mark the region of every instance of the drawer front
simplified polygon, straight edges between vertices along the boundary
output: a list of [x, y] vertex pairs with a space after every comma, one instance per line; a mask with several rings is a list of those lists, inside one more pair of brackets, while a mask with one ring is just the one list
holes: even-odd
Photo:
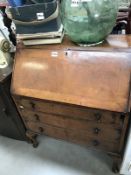
[[84, 119], [78, 119], [64, 116], [48, 114], [46, 113], [37, 112], [33, 112], [26, 110], [27, 111], [23, 110], [21, 112], [23, 119], [24, 117], [25, 122], [27, 121], [38, 122], [49, 125], [65, 129], [76, 130], [74, 131], [78, 132], [82, 131], [91, 136], [95, 136], [99, 138], [104, 141], [104, 140], [109, 141], [115, 142], [119, 142], [121, 137], [122, 128], [116, 127], [112, 125], [106, 125], [103, 123], [98, 123], [93, 121], [89, 121]]
[[28, 121], [26, 124], [28, 128], [29, 129], [34, 132], [38, 133], [39, 134], [43, 134], [51, 137], [68, 141], [73, 142], [79, 144], [86, 145], [84, 146], [94, 147], [95, 149], [99, 149], [104, 150], [108, 152], [112, 152], [117, 153], [118, 151], [119, 144], [118, 143], [106, 142], [102, 141], [96, 137], [92, 137], [87, 133], [84, 131], [79, 131], [67, 129], [57, 127], [48, 125], [42, 123], [36, 122], [38, 123], [30, 122]]
[[107, 111], [105, 111], [93, 109], [77, 106], [78, 107], [71, 105], [67, 105], [58, 103], [42, 101], [39, 100], [25, 99], [24, 98], [20, 100], [17, 100], [17, 103], [20, 109], [26, 108], [31, 111], [36, 111], [43, 112], [51, 114], [55, 114], [60, 115], [71, 117], [75, 117], [75, 119], [82, 119], [92, 121], [94, 121], [98, 123], [103, 123], [113, 125], [117, 125], [118, 127], [122, 127], [123, 121], [123, 116], [122, 116], [118, 113]]

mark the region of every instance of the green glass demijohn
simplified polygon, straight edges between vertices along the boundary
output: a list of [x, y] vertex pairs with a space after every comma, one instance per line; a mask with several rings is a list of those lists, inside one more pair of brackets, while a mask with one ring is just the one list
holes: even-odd
[[61, 7], [61, 12], [62, 22], [66, 33], [72, 41], [82, 45], [93, 45], [101, 43], [111, 32], [115, 24], [118, 10], [118, 1], [116, 0], [62, 0]]

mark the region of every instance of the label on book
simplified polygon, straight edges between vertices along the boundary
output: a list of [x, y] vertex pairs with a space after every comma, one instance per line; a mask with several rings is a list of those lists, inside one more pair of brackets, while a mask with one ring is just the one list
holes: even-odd
[[43, 12], [39, 12], [41, 13], [36, 13], [37, 19], [37, 20], [41, 20], [45, 19], [45, 16]]
[[80, 3], [85, 2], [91, 2], [93, 0], [72, 0], [71, 3], [71, 7], [78, 7]]
[[71, 7], [78, 7], [79, 5], [80, 0], [72, 0], [71, 3]]

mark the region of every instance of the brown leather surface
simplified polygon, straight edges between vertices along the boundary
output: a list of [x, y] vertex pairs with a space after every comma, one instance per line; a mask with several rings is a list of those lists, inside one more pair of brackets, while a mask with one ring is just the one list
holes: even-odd
[[131, 55], [130, 51], [131, 49], [131, 36], [125, 36], [127, 37], [119, 36], [110, 36], [107, 43], [103, 44], [100, 46], [92, 48], [84, 48], [69, 44], [67, 49], [67, 42], [72, 43], [66, 40], [62, 45], [53, 46], [53, 45], [38, 48], [22, 49], [18, 49], [16, 54], [12, 85], [12, 94], [18, 95], [54, 101], [84, 106], [88, 107], [120, 112], [128, 112], [129, 108], [128, 101], [129, 100], [130, 86]]

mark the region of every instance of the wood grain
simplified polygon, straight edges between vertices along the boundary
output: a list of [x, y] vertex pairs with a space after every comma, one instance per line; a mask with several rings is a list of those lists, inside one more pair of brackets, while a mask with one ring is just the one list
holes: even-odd
[[[77, 50], [66, 50], [66, 45], [65, 48], [63, 42], [63, 50], [56, 49], [55, 51], [51, 45], [47, 50], [41, 49], [29, 49], [17, 50], [14, 69], [12, 85], [12, 93], [17, 95], [18, 94], [22, 96], [32, 97], [40, 99], [49, 100], [88, 107], [92, 108], [103, 109], [112, 111], [123, 112], [128, 112], [129, 108], [128, 99], [130, 91], [130, 83], [131, 53], [125, 52], [124, 50], [120, 52], [115, 50], [107, 51], [106, 45], [102, 45], [100, 50], [98, 51], [96, 46], [96, 50], [92, 52], [89, 47], [88, 49], [79, 51], [79, 47], [77, 47]], [[127, 39], [130, 40], [131, 36]]]
[[78, 119], [74, 117], [75, 118], [70, 118], [63, 116], [54, 115], [45, 113], [27, 111], [26, 109], [25, 113], [23, 110], [22, 115], [22, 117], [27, 121], [35, 122], [39, 122], [45, 124], [57, 127], [62, 128], [69, 130], [75, 130], [75, 132], [79, 132], [83, 131], [84, 132], [90, 136], [95, 136], [99, 138], [101, 138], [101, 140], [105, 140], [115, 142], [119, 142], [121, 138], [122, 130], [123, 126], [108, 125], [102, 124], [104, 123], [99, 123], [92, 121]]
[[122, 156], [129, 118], [131, 100], [130, 96], [131, 84], [131, 35], [121, 36], [123, 35], [113, 36], [114, 35], [108, 37], [107, 41], [100, 45], [95, 47], [85, 48], [77, 46], [65, 37], [64, 41], [61, 45], [39, 46], [25, 48], [18, 46], [16, 54], [12, 82], [11, 91], [18, 109], [27, 129], [27, 136], [36, 147], [35, 135], [40, 134], [47, 135], [52, 137], [69, 141], [105, 151], [118, 156]]
[[31, 131], [37, 132], [35, 133], [47, 135], [51, 137], [68, 141], [79, 144], [83, 145], [97, 149], [102, 150], [106, 150], [104, 151], [116, 153], [118, 152], [118, 143], [108, 142], [100, 140], [99, 139], [99, 138], [94, 136], [94, 137], [91, 136], [86, 133], [81, 131], [77, 132], [74, 130], [69, 130], [56, 127], [40, 123], [28, 122], [26, 123], [28, 127]]
[[118, 127], [123, 125], [123, 122], [124, 118], [120, 116], [122, 115], [119, 113], [110, 111], [100, 110], [84, 107], [73, 105], [59, 103], [55, 103], [55, 102], [35, 99], [27, 98], [22, 98], [18, 100], [17, 101], [16, 99], [18, 108], [19, 107], [22, 106], [24, 107], [24, 110], [20, 111], [25, 114], [26, 112], [30, 111], [39, 112], [43, 112], [49, 114], [64, 116], [70, 118], [74, 118], [74, 119], [91, 121], [97, 123], [101, 123], [105, 124], [118, 126]]

